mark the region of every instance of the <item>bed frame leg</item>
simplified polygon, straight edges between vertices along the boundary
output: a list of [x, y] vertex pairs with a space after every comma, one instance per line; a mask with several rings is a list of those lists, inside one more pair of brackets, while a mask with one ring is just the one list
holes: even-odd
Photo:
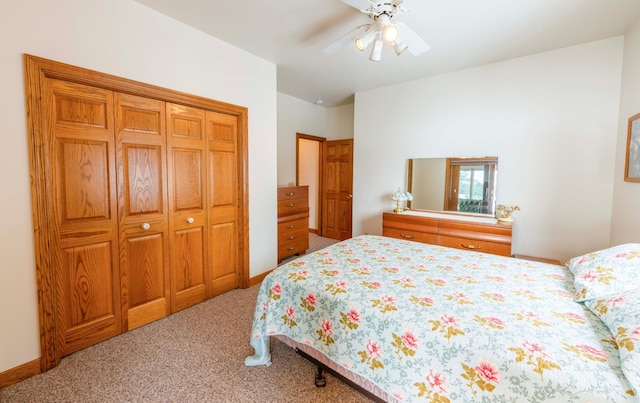
[[315, 378], [315, 386], [318, 387], [325, 387], [326, 385], [326, 379], [323, 374], [323, 370], [321, 366], [317, 366], [317, 370]]

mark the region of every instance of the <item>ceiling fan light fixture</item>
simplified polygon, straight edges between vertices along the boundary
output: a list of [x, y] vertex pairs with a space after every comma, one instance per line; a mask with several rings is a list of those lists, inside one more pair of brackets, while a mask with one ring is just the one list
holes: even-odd
[[382, 51], [384, 43], [380, 35], [378, 37], [374, 43], [374, 46], [372, 47], [372, 51], [369, 58], [371, 61], [375, 61], [377, 62], [381, 60]]
[[397, 38], [399, 34], [398, 29], [396, 25], [391, 23], [391, 17], [386, 13], [381, 13], [377, 18], [377, 27], [378, 31], [382, 32], [382, 36], [385, 41], [389, 43], [394, 42]]
[[400, 38], [393, 43], [393, 48], [397, 55], [399, 56], [407, 50], [409, 46], [403, 41]]
[[399, 32], [396, 26], [397, 25], [390, 24], [392, 25], [388, 25], [383, 28], [383, 39], [389, 43], [392, 43], [397, 40], [398, 36], [399, 36]]
[[374, 30], [369, 28], [365, 34], [360, 37], [356, 38], [355, 41], [356, 48], [360, 51], [364, 51], [374, 39], [376, 35], [377, 32]]

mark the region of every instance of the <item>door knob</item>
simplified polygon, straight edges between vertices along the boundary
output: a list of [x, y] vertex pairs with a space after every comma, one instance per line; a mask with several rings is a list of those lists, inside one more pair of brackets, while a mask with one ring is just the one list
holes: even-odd
[[194, 218], [192, 217], [188, 217], [186, 220], [187, 223], [192, 224], [195, 222]]
[[145, 230], [145, 231], [150, 229], [151, 225], [148, 223], [143, 223], [141, 226], [142, 229]]
[[350, 194], [346, 197], [350, 199], [354, 196], [351, 194]]

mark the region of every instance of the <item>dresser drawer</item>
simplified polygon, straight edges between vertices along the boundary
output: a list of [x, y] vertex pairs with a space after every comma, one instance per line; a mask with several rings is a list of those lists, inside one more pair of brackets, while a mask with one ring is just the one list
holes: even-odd
[[303, 253], [309, 248], [309, 240], [308, 236], [304, 236], [298, 233], [294, 233], [296, 237], [292, 240], [287, 239], [286, 241], [278, 243], [278, 259], [281, 260], [285, 257], [289, 256], [294, 254]]
[[387, 227], [383, 227], [383, 236], [386, 236], [395, 238], [408, 240], [432, 244], [438, 244], [438, 236], [435, 234], [422, 232], [403, 229]]
[[505, 256], [510, 256], [511, 252], [511, 245], [500, 243], [475, 239], [471, 239], [465, 238], [440, 235], [438, 238], [438, 243], [443, 246], [466, 250], [471, 250]]
[[308, 245], [308, 229], [303, 229], [301, 230], [294, 231], [278, 232], [278, 243], [279, 247], [283, 245], [295, 244], [301, 239], [305, 239]]
[[279, 200], [278, 203], [278, 215], [281, 216], [285, 215], [294, 214], [298, 212], [308, 211], [308, 199], [304, 198], [299, 198], [295, 199]]
[[296, 232], [303, 229], [308, 232], [309, 226], [308, 224], [309, 220], [308, 215], [307, 217], [294, 220], [283, 221], [278, 223], [278, 234], [283, 234], [287, 233]]
[[299, 187], [282, 187], [278, 188], [277, 201], [281, 201], [293, 199], [308, 199], [308, 186], [301, 186]]

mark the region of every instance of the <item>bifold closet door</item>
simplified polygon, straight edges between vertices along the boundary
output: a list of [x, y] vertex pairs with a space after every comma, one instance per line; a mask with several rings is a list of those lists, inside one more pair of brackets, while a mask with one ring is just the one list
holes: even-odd
[[206, 206], [205, 200], [206, 190], [205, 131], [205, 110], [167, 103], [168, 188], [169, 192], [169, 217], [171, 273], [171, 311], [175, 312], [205, 300], [208, 296], [209, 273], [207, 269], [208, 264]]
[[164, 102], [125, 94], [115, 93], [118, 188], [118, 203], [120, 234], [120, 259], [123, 330], [130, 330], [168, 315], [170, 311], [169, 254], [169, 227], [166, 176], [166, 123]]
[[208, 157], [208, 204], [210, 268], [211, 273], [210, 296], [215, 296], [239, 287], [238, 256], [239, 252], [238, 191], [238, 172], [240, 168], [237, 156], [237, 117], [219, 113], [207, 112], [206, 117], [207, 126], [206, 128]]
[[121, 333], [120, 275], [119, 270], [114, 131], [113, 95], [110, 91], [53, 79], [47, 79], [45, 92], [49, 126], [48, 133], [50, 161], [48, 172], [53, 200], [42, 200], [38, 203], [52, 203], [54, 213], [48, 224], [53, 227], [51, 263], [56, 291], [54, 304], [56, 336], [56, 356], [61, 357]]

